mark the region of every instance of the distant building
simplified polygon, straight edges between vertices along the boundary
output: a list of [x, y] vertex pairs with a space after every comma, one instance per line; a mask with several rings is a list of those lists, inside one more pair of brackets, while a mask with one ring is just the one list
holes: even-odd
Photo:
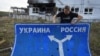
[[55, 4], [54, 0], [28, 0], [29, 6], [28, 5], [29, 11], [29, 15], [34, 15], [43, 14], [41, 15], [45, 14], [49, 14], [47, 13], [52, 14], [54, 13], [54, 9], [56, 6], [56, 2]]
[[[63, 11], [63, 9], [65, 5], [69, 5], [71, 7], [71, 11], [79, 14], [83, 16], [84, 19], [100, 19], [100, 13], [99, 15], [100, 11], [100, 1], [98, 0], [28, 0], [28, 4], [29, 4], [26, 9], [24, 8], [16, 8], [19, 9], [24, 9], [25, 14], [32, 16], [48, 15], [53, 15], [62, 11]], [[22, 13], [23, 15], [23, 12]]]

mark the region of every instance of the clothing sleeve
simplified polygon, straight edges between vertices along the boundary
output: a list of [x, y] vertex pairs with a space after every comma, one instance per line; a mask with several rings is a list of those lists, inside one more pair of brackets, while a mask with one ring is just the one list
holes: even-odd
[[73, 17], [78, 17], [78, 14], [77, 13], [73, 13]]
[[59, 13], [55, 16], [58, 17], [62, 16], [61, 15], [61, 13]]

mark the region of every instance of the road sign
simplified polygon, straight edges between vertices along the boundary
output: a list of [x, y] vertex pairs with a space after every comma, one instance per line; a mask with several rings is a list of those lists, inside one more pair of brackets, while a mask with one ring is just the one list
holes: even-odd
[[90, 25], [85, 23], [81, 23], [79, 24], [74, 25], [70, 24], [16, 24], [15, 27], [15, 42], [11, 56], [92, 56], [90, 55], [89, 44], [89, 35]]

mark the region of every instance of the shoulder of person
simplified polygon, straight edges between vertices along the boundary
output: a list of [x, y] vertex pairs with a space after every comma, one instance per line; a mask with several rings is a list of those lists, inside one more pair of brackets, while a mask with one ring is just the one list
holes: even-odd
[[70, 14], [75, 17], [78, 17], [78, 13], [71, 12]]
[[59, 17], [63, 15], [63, 12], [60, 12], [56, 14], [56, 17]]
[[60, 12], [55, 15], [59, 16], [65, 14], [63, 13], [65, 12]]
[[78, 13], [70, 12], [70, 14], [77, 14], [78, 16]]

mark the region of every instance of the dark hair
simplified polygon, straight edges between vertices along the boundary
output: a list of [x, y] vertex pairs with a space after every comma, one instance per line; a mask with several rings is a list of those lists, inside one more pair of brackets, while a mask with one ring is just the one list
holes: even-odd
[[70, 10], [70, 8], [67, 4], [64, 8], [65, 9]]

